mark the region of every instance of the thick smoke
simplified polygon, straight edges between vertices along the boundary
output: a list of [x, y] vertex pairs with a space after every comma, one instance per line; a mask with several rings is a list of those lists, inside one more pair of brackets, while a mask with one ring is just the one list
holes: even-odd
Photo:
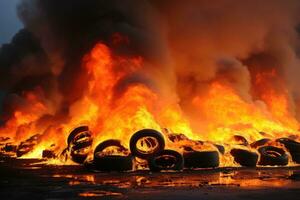
[[[264, 85], [254, 85], [257, 73], [265, 72], [275, 69], [278, 75], [277, 78], [270, 80], [274, 86], [272, 89], [282, 89], [282, 87], [278, 87], [278, 82], [284, 82], [292, 101], [290, 101], [290, 109], [294, 110], [295, 103], [299, 100], [299, 58], [299, 35], [297, 30], [300, 20], [299, 10], [300, 2], [296, 0], [268, 0], [264, 1], [254, 0], [247, 0], [243, 1], [235, 0], [222, 0], [217, 2], [213, 2], [206, 0], [193, 0], [188, 2], [179, 0], [177, 1], [156, 1], [156, 5], [162, 13], [163, 18], [168, 20], [168, 36], [170, 49], [175, 65], [178, 93], [181, 105], [187, 113], [195, 112], [195, 108], [191, 106], [193, 98], [199, 94], [205, 96], [207, 91], [207, 85], [211, 82], [216, 80], [221, 81], [232, 86], [240, 95], [246, 101], [251, 101], [260, 100], [259, 89]], [[255, 63], [251, 62], [255, 59]]]
[[[113, 48], [115, 53], [127, 56], [136, 55], [141, 56], [147, 61], [148, 65], [157, 66], [167, 62], [166, 54], [168, 53], [165, 42], [162, 26], [159, 22], [158, 15], [151, 5], [145, 1], [135, 1], [129, 0], [123, 1], [117, 0], [113, 1], [89, 0], [85, 1], [79, 0], [67, 0], [63, 1], [49, 0], [23, 0], [18, 7], [18, 13], [26, 28], [16, 35], [11, 44], [2, 47], [0, 60], [2, 76], [1, 85], [15, 96], [19, 96], [25, 90], [32, 90], [38, 86], [46, 90], [46, 97], [50, 99], [54, 97], [53, 101], [61, 100], [55, 103], [59, 114], [63, 113], [67, 114], [70, 105], [81, 97], [87, 85], [87, 74], [81, 66], [83, 56], [92, 49], [97, 42], [103, 42]], [[114, 34], [117, 33], [124, 35], [130, 39], [130, 46], [114, 46]], [[123, 82], [135, 82], [144, 81], [145, 78], [136, 76], [136, 78]], [[9, 96], [5, 102], [12, 102]], [[12, 112], [4, 111], [8, 115]], [[171, 74], [169, 71], [163, 74]], [[52, 91], [51, 96], [48, 90]], [[161, 71], [168, 70], [167, 68]], [[63, 98], [57, 98], [59, 96]]]
[[[7, 96], [6, 115], [10, 114], [14, 108], [31, 102], [22, 98], [25, 91], [40, 91], [38, 96], [50, 107], [55, 109], [48, 113], [54, 116], [68, 115], [70, 105], [81, 97], [87, 85], [87, 73], [80, 67], [83, 56], [99, 41], [106, 43], [117, 54], [126, 56], [135, 55], [142, 56], [145, 60], [145, 70], [130, 76], [116, 87], [116, 92], [120, 94], [127, 84], [141, 82], [157, 89], [162, 96], [178, 102], [183, 110], [187, 115], [201, 117], [194, 113], [192, 101], [195, 96], [205, 96], [210, 83], [217, 80], [232, 87], [246, 101], [252, 102], [261, 99], [260, 86], [255, 84], [255, 78], [258, 72], [274, 69], [279, 75], [273, 83], [284, 82], [287, 86], [288, 93], [291, 99], [290, 109], [295, 111], [300, 102], [299, 77], [299, 36], [297, 30], [300, 20], [299, 10], [300, 4], [299, 0], [222, 0], [215, 2], [204, 0], [191, 0], [187, 1], [177, 0], [75, 0], [23, 0], [18, 7], [18, 13], [26, 28], [19, 32], [10, 44], [2, 47], [0, 53], [0, 63], [1, 77], [0, 86], [11, 94]], [[114, 33], [119, 33], [129, 38], [130, 45], [114, 45]]]

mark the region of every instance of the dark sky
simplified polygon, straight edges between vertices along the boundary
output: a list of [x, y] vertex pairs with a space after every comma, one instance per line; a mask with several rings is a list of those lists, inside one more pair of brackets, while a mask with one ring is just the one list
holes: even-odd
[[16, 6], [19, 1], [20, 0], [0, 0], [0, 46], [4, 43], [6, 43], [10, 41], [13, 36], [22, 26], [22, 25], [17, 16], [16, 11]]
[[[19, 1], [20, 0], [0, 0], [0, 46], [4, 43], [8, 43], [16, 32], [22, 27], [22, 25], [17, 16], [16, 11], [16, 6]], [[0, 89], [0, 115], [1, 113], [1, 106], [3, 97], [3, 93]], [[1, 125], [1, 121], [0, 119], [0, 123]]]

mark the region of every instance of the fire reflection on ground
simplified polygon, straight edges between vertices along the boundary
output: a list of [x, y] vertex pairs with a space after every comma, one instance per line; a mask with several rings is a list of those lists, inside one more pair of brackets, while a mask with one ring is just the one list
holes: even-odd
[[127, 174], [122, 173], [118, 174], [112, 173], [105, 173], [85, 175], [81, 174], [65, 175], [54, 175], [51, 177], [67, 179], [69, 180], [69, 185], [89, 185], [87, 184], [111, 186], [119, 188], [135, 188], [140, 187], [144, 188], [167, 187], [192, 187], [219, 186], [232, 186], [252, 188], [279, 187], [300, 187], [300, 182], [295, 182], [298, 177], [300, 181], [300, 171], [289, 169], [254, 170], [238, 170], [240, 169], [230, 170], [224, 169], [224, 171], [206, 170], [202, 171], [177, 173], [165, 173], [153, 174], [148, 172], [144, 173], [140, 172]]
[[[56, 199], [73, 198], [71, 199], [82, 198], [91, 199], [95, 198], [112, 199], [138, 199], [142, 198], [146, 195], [148, 199], [155, 199], [161, 197], [160, 199], [168, 199], [172, 197], [181, 199], [181, 194], [192, 199], [198, 199], [199, 195], [209, 195], [214, 199], [222, 199], [224, 195], [232, 196], [231, 192], [241, 195], [257, 195], [259, 200], [271, 195], [279, 198], [278, 193], [282, 192], [295, 198], [295, 192], [299, 194], [300, 182], [300, 167], [285, 167], [243, 168], [239, 167], [195, 170], [191, 170], [179, 172], [172, 172], [152, 173], [146, 170], [132, 172], [116, 173], [118, 172], [104, 173], [90, 171], [80, 166], [69, 166], [45, 165], [35, 161], [23, 159], [21, 160], [14, 160], [12, 159], [0, 164], [0, 186], [5, 190], [0, 190], [0, 194], [17, 199], [27, 195], [29, 197], [33, 195], [36, 198], [52, 197]], [[18, 187], [18, 194], [12, 191]]]

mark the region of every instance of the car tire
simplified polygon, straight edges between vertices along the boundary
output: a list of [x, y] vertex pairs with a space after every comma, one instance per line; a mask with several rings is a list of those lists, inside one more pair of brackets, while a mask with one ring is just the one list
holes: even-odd
[[257, 165], [258, 157], [259, 157], [258, 154], [247, 150], [241, 149], [232, 149], [230, 152], [230, 154], [234, 157], [234, 161], [242, 166], [247, 167], [255, 167]]
[[277, 142], [279, 142], [284, 145], [286, 149], [290, 152], [292, 159], [295, 163], [300, 164], [300, 143], [290, 139], [286, 138], [280, 138], [282, 139], [278, 139]]
[[184, 160], [184, 166], [187, 168], [214, 168], [219, 166], [219, 153], [216, 151], [202, 151], [204, 152], [196, 151], [189, 151], [191, 152], [186, 152], [183, 154]]
[[274, 166], [278, 165], [279, 166], [283, 166], [287, 165], [289, 160], [288, 155], [282, 148], [275, 147], [273, 146], [265, 146], [258, 149], [258, 150], [260, 154], [260, 159], [258, 164], [264, 166]]
[[[163, 135], [159, 132], [155, 130], [151, 129], [145, 129], [137, 132], [131, 137], [130, 142], [130, 150], [133, 156], [135, 156], [139, 158], [148, 160], [151, 157], [160, 152], [164, 150], [165, 146], [165, 141]], [[147, 137], [156, 139], [157, 144], [156, 148], [153, 150], [149, 152], [143, 151], [138, 149], [137, 144], [140, 139], [145, 138], [149, 138]], [[151, 143], [153, 143], [152, 139], [148, 141]], [[154, 144], [149, 144], [152, 145]]]
[[179, 152], [172, 150], [164, 150], [153, 156], [148, 160], [149, 168], [152, 171], [158, 172], [163, 170], [167, 170], [178, 171], [182, 170], [184, 166], [184, 161], [183, 157]]

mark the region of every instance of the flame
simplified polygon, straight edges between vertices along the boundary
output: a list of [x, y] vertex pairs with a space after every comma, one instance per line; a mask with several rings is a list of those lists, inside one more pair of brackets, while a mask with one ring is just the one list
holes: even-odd
[[[210, 141], [210, 144], [216, 143], [227, 145], [226, 147], [232, 148], [232, 137], [237, 134], [245, 137], [248, 141], [253, 142], [267, 136], [274, 139], [298, 133], [299, 124], [290, 111], [288, 93], [285, 89], [279, 93], [272, 89], [271, 85], [265, 83], [269, 76], [277, 77], [277, 73], [265, 74], [258, 74], [256, 78], [257, 85], [266, 85], [264, 91], [260, 96], [260, 100], [245, 100], [229, 85], [217, 80], [212, 82], [206, 95], [196, 94], [192, 101], [192, 105], [200, 118], [190, 119], [177, 101], [170, 103], [161, 98], [161, 93], [154, 88], [155, 82], [151, 83], [135, 82], [126, 82], [130, 76], [143, 72], [144, 61], [142, 57], [137, 56], [127, 57], [115, 55], [109, 47], [103, 43], [99, 43], [83, 58], [82, 67], [88, 76], [88, 87], [84, 89], [84, 96], [70, 106], [70, 119], [66, 122], [57, 122], [45, 127], [39, 126], [37, 122], [43, 115], [54, 113], [54, 109], [39, 98], [40, 93], [34, 92], [25, 94], [30, 106], [29, 108], [15, 111], [13, 116], [0, 130], [0, 136], [13, 136], [17, 143], [29, 136], [41, 132], [43, 136], [33, 151], [26, 155], [26, 157], [40, 157], [43, 150], [55, 144], [55, 152], [61, 152], [66, 145], [66, 139], [70, 131], [75, 127], [82, 124], [87, 124], [94, 135], [94, 146], [105, 139], [119, 139], [127, 147], [132, 134], [141, 129], [150, 128], [162, 131], [166, 128], [168, 133], [182, 133], [192, 140]], [[124, 41], [128, 43], [128, 38], [115, 35], [114, 44]], [[232, 164], [233, 160], [226, 155], [222, 162]], [[168, 142], [166, 143], [169, 148], [179, 148]]]
[[[208, 95], [203, 98], [199, 97], [194, 97], [193, 103], [203, 114], [206, 118], [206, 133], [204, 133], [207, 139], [214, 141], [228, 141], [235, 134], [239, 134], [243, 136], [248, 140], [253, 142], [264, 137], [260, 132], [268, 133], [272, 138], [290, 136], [288, 135], [297, 132], [298, 124], [288, 121], [286, 124], [284, 120], [281, 121], [277, 119], [277, 116], [286, 117], [286, 100], [281, 101], [277, 101], [274, 103], [279, 109], [276, 110], [277, 115], [274, 115], [256, 102], [248, 102], [244, 100], [238, 95], [235, 92], [232, 88], [223, 84], [216, 82], [212, 82]], [[281, 97], [274, 96], [270, 96], [269, 99], [276, 99]]]

